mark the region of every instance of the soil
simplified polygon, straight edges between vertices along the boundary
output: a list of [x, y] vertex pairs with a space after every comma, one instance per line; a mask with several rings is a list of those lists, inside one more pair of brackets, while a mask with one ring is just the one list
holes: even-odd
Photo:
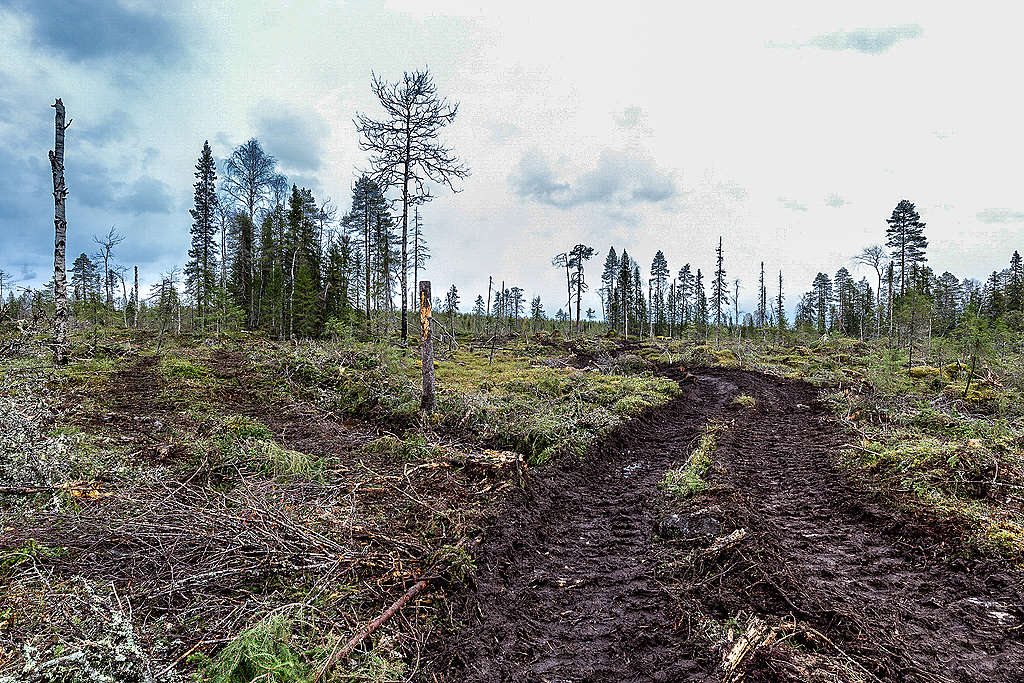
[[[751, 681], [859, 680], [912, 681], [1024, 681], [1024, 604], [1022, 575], [997, 559], [966, 559], [954, 529], [885, 506], [834, 464], [844, 437], [819, 404], [813, 386], [748, 372], [715, 369], [688, 376], [677, 370], [668, 372], [684, 387], [684, 397], [625, 425], [581, 461], [570, 458], [535, 473], [527, 490], [493, 519], [476, 553], [478, 570], [472, 588], [454, 597], [456, 622], [463, 627], [445, 643], [431, 673], [455, 681], [723, 681], [722, 656], [736, 640], [715, 643], [697, 623], [733, 623], [740, 629], [756, 615], [780, 636], [746, 658], [736, 673]], [[673, 501], [657, 487], [666, 470], [684, 463], [709, 419], [727, 420], [708, 478], [712, 488], [687, 502]], [[714, 540], [664, 540], [657, 535], [688, 517], [710, 536], [744, 530], [741, 542], [706, 561], [684, 562]], [[746, 409], [731, 402], [740, 393], [755, 397], [755, 407]]]

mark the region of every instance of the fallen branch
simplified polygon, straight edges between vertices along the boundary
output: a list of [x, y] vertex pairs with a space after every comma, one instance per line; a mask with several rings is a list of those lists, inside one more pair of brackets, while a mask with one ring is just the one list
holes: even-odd
[[318, 683], [334, 663], [350, 654], [358, 645], [401, 609], [410, 600], [426, 587], [428, 579], [422, 579], [414, 585], [382, 614], [368, 624], [349, 640], [341, 650], [329, 656], [314, 678], [314, 683]]

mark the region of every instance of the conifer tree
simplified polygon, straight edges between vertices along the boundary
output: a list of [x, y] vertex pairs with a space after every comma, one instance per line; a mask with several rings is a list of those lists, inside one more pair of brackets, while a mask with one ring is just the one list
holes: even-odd
[[688, 262], [680, 270], [678, 276], [678, 292], [677, 297], [680, 309], [680, 318], [681, 324], [684, 328], [688, 326], [692, 318], [691, 313], [690, 299], [694, 291], [694, 276], [691, 271], [691, 267]]
[[195, 167], [194, 206], [190, 211], [193, 221], [191, 229], [191, 247], [188, 253], [189, 259], [184, 270], [189, 288], [193, 295], [201, 329], [205, 332], [216, 285], [218, 268], [217, 246], [216, 242], [218, 226], [216, 218], [218, 212], [216, 188], [216, 163], [207, 140]]
[[356, 127], [361, 136], [360, 148], [372, 153], [371, 164], [381, 185], [398, 188], [401, 196], [401, 338], [404, 343], [408, 337], [407, 305], [408, 243], [409, 206], [425, 202], [432, 198], [425, 184], [431, 182], [445, 186], [454, 191], [454, 183], [469, 176], [469, 169], [456, 158], [453, 151], [439, 143], [439, 132], [456, 118], [458, 107], [438, 95], [428, 69], [403, 74], [402, 80], [391, 84], [372, 74], [372, 88], [386, 114], [383, 120], [375, 120], [361, 114], [356, 116]]
[[652, 261], [651, 270], [652, 293], [650, 305], [656, 334], [664, 334], [667, 323], [667, 318], [665, 308], [665, 292], [669, 274], [669, 269], [667, 261], [662, 251], [658, 249]]
[[892, 249], [891, 254], [899, 273], [900, 295], [905, 294], [907, 287], [907, 278], [913, 266], [926, 260], [925, 253], [927, 242], [923, 231], [925, 226], [913, 203], [905, 199], [900, 201], [887, 221], [887, 245]]
[[767, 294], [765, 282], [765, 277], [764, 262], [761, 261], [760, 266], [759, 289], [759, 295], [757, 313], [757, 324], [759, 328], [763, 330], [766, 324], [767, 306]]
[[708, 329], [709, 307], [704, 285], [702, 271], [698, 267], [694, 282], [694, 321], [698, 332], [702, 337], [707, 338]]
[[601, 298], [604, 318], [614, 330], [619, 325], [619, 314], [615, 296], [615, 288], [619, 264], [617, 255], [614, 247], [610, 247], [604, 263], [601, 279], [602, 285], [602, 294]]
[[630, 324], [633, 296], [633, 292], [631, 259], [624, 248], [620, 260], [617, 286], [616, 289], [617, 305], [622, 317], [621, 325], [624, 336], [628, 337]]
[[584, 277], [584, 263], [593, 257], [596, 252], [595, 248], [582, 244], [577, 244], [567, 253], [567, 267], [573, 271], [571, 286], [575, 294], [576, 304], [576, 332], [580, 333], [580, 315], [582, 294], [588, 289]]
[[1022, 265], [1022, 257], [1016, 249], [1011, 256], [1009, 274], [1006, 291], [1006, 306], [1008, 311], [1015, 311], [1019, 312], [1024, 310], [1024, 265]]
[[722, 240], [720, 235], [719, 245], [716, 250], [716, 268], [712, 285], [712, 296], [715, 313], [716, 338], [716, 342], [720, 340], [720, 330], [722, 323], [722, 315], [724, 307], [728, 305], [728, 295], [723, 255]]
[[787, 323], [784, 307], [783, 282], [783, 275], [780, 269], [778, 283], [778, 289], [776, 307], [776, 314], [777, 342], [781, 342], [781, 333], [786, 329]]

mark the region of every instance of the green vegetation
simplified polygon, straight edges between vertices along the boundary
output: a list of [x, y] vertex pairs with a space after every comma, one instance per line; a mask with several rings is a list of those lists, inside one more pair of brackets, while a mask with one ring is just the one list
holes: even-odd
[[312, 680], [311, 668], [302, 651], [298, 649], [293, 637], [294, 618], [287, 614], [270, 614], [244, 631], [224, 647], [216, 657], [205, 667], [204, 678], [211, 683], [248, 683], [259, 680], [275, 681], [279, 683], [307, 683]]
[[740, 394], [733, 399], [732, 404], [740, 407], [749, 408], [755, 407], [756, 403], [756, 399], [752, 396], [745, 394]]
[[699, 439], [698, 444], [685, 464], [670, 470], [665, 475], [659, 485], [664, 491], [674, 496], [685, 498], [704, 492], [708, 487], [708, 483], [705, 478], [713, 459], [717, 443], [717, 433], [726, 428], [726, 424], [718, 421], [711, 421], [705, 427]]

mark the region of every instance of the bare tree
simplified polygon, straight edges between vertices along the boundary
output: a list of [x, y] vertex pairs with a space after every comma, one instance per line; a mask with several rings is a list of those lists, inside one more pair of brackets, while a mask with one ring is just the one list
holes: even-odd
[[858, 255], [854, 257], [854, 261], [861, 264], [869, 266], [875, 270], [877, 278], [876, 300], [877, 322], [877, 326], [876, 331], [881, 329], [882, 320], [881, 295], [883, 273], [886, 267], [887, 251], [882, 245], [875, 244], [864, 248]]
[[408, 209], [411, 204], [421, 204], [432, 199], [426, 181], [444, 185], [455, 192], [454, 182], [469, 176], [469, 169], [456, 158], [453, 151], [439, 143], [439, 131], [454, 120], [459, 104], [449, 104], [446, 98], [439, 97], [428, 69], [404, 73], [400, 81], [389, 83], [372, 74], [372, 89], [385, 110], [386, 117], [379, 121], [358, 113], [354, 122], [361, 136], [360, 148], [371, 153], [370, 163], [378, 183], [385, 187], [398, 187], [401, 193], [402, 215], [401, 297], [401, 339], [408, 342]]
[[49, 153], [53, 182], [53, 193], [55, 205], [54, 297], [56, 306], [54, 326], [54, 356], [56, 364], [64, 364], [66, 360], [67, 328], [69, 316], [67, 294], [66, 267], [66, 198], [68, 193], [64, 177], [64, 159], [65, 131], [71, 122], [65, 123], [66, 111], [61, 99], [57, 98], [53, 106], [55, 110], [55, 147]]
[[270, 194], [281, 184], [279, 175], [276, 171], [276, 159], [265, 152], [257, 139], [253, 138], [235, 149], [230, 157], [225, 160], [221, 186], [222, 192], [232, 199], [247, 214], [248, 222], [238, 222], [238, 248], [236, 269], [240, 279], [239, 288], [247, 314], [247, 324], [252, 327], [256, 321], [255, 299], [252, 285], [255, 273], [254, 244], [254, 227], [257, 222], [257, 210], [262, 208]]
[[113, 295], [114, 273], [110, 264], [115, 247], [125, 239], [124, 235], [117, 232], [113, 225], [103, 237], [92, 235], [92, 241], [99, 246], [94, 258], [103, 262], [103, 277], [105, 300], [106, 306], [111, 306], [113, 302]]

